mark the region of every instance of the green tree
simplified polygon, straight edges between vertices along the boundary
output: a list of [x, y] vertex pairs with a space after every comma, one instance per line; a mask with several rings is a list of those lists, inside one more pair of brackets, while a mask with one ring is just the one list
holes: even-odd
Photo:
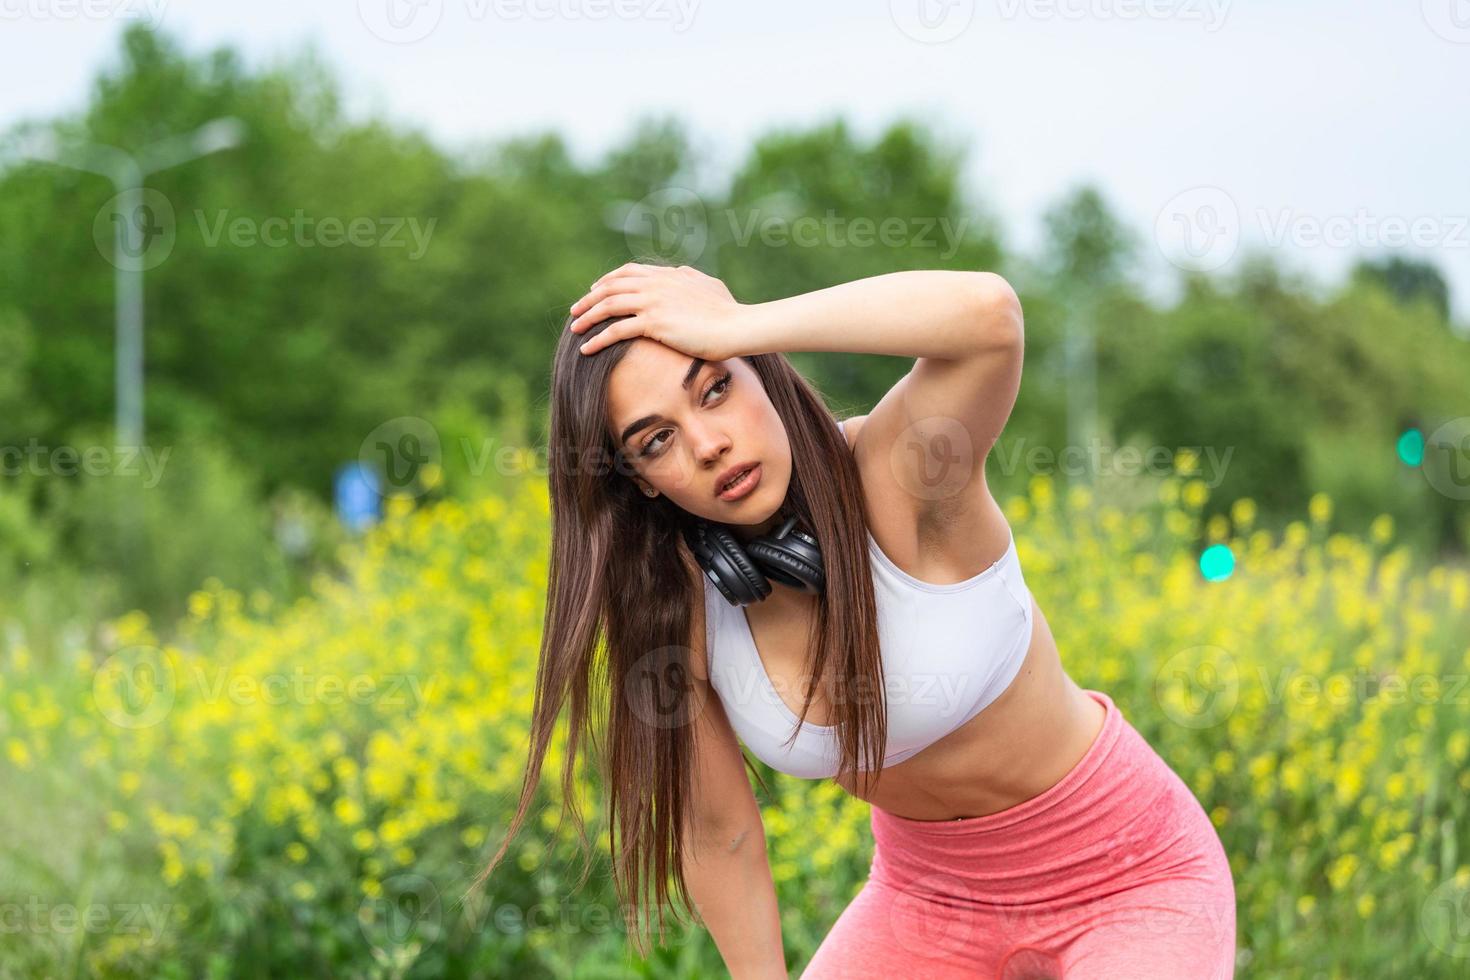
[[1379, 259], [1362, 261], [1355, 265], [1352, 275], [1354, 280], [1375, 283], [1383, 287], [1399, 301], [1408, 304], [1426, 300], [1445, 322], [1449, 320], [1450, 294], [1448, 284], [1436, 266], [1430, 263], [1406, 258], [1398, 255], [1390, 255]]

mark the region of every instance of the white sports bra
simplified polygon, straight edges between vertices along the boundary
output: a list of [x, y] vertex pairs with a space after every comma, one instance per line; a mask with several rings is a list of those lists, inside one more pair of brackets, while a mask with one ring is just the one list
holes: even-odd
[[[1003, 693], [1016, 676], [1030, 646], [1033, 623], [1032, 599], [1021, 572], [1013, 534], [1004, 555], [988, 568], [963, 581], [949, 584], [926, 583], [901, 570], [881, 549], [869, 531], [867, 536], [872, 569], [888, 728], [884, 766], [902, 762], [972, 719]], [[731, 606], [704, 575], [707, 656], [711, 683], [736, 733], [755, 755], [776, 770], [801, 778], [830, 778], [836, 775], [839, 761], [834, 727], [804, 722], [791, 746], [785, 745], [799, 719], [777, 692], [761, 660], [742, 607]], [[789, 696], [799, 705], [805, 690], [798, 684]]]

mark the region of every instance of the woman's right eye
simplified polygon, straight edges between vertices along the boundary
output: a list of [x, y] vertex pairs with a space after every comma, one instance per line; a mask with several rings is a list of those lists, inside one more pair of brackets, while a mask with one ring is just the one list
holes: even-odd
[[666, 430], [661, 430], [654, 434], [655, 438], [651, 438], [648, 442], [644, 443], [642, 449], [638, 455], [645, 456], [651, 455], [656, 444], [656, 437]]

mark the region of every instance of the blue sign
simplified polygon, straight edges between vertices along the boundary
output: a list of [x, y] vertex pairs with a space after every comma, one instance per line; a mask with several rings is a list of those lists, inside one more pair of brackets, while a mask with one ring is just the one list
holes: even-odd
[[358, 531], [380, 520], [382, 500], [379, 477], [375, 470], [359, 462], [345, 464], [337, 470], [334, 482], [334, 498], [338, 517], [350, 529]]

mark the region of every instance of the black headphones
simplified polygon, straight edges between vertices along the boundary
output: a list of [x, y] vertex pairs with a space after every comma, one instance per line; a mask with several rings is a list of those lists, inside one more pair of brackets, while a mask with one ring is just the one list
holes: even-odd
[[796, 529], [797, 517], [791, 514], [772, 534], [760, 535], [744, 545], [726, 526], [699, 519], [684, 528], [684, 537], [705, 574], [732, 606], [748, 605], [764, 600], [773, 589], [767, 577], [810, 594], [821, 594], [826, 586], [821, 552], [816, 539], [804, 530]]

